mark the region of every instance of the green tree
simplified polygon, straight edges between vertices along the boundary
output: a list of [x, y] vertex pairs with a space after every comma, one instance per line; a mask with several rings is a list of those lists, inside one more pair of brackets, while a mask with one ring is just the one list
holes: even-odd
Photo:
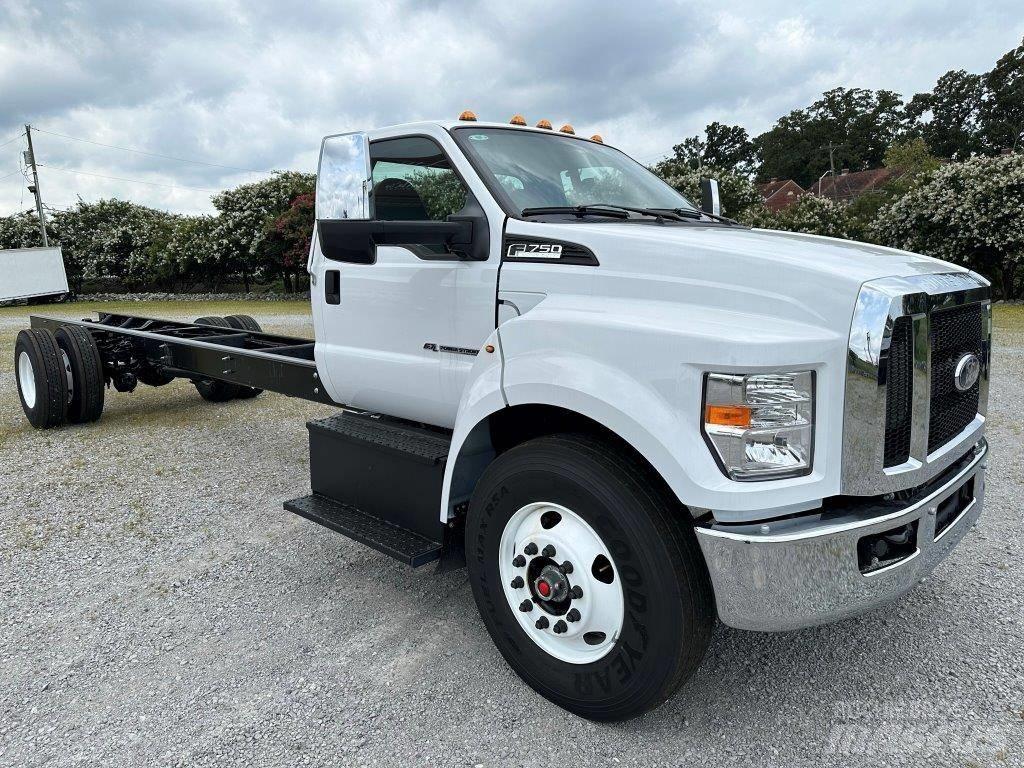
[[299, 289], [299, 276], [305, 264], [309, 253], [315, 218], [315, 196], [311, 193], [296, 196], [284, 212], [269, 222], [263, 243], [260, 248], [261, 259], [264, 270], [270, 274], [280, 275], [286, 292], [290, 293]]
[[992, 277], [1006, 299], [1017, 297], [1016, 278], [1024, 253], [1024, 154], [992, 157], [976, 157], [961, 163], [948, 164], [881, 211], [872, 228], [876, 239], [884, 244], [922, 253], [969, 267]]
[[708, 166], [720, 169], [726, 169], [742, 174], [749, 174], [754, 168], [754, 147], [744, 127], [727, 125], [716, 121], [706, 126], [703, 136], [691, 136], [673, 147], [673, 156], [659, 163], [656, 167], [660, 175], [678, 175], [686, 169], [695, 170]]
[[807, 109], [794, 111], [779, 120], [774, 127], [753, 141], [760, 161], [757, 178], [763, 182], [773, 178], [792, 178], [805, 187], [812, 185], [823, 172], [830, 168], [830, 153], [837, 169], [876, 167], [881, 163], [886, 150], [902, 132], [903, 104], [899, 94], [885, 90], [874, 91], [857, 88], [836, 88], [825, 93]]
[[[42, 238], [37, 215], [32, 211], [25, 211], [10, 216], [0, 217], [0, 249], [12, 249], [36, 247], [42, 247]], [[48, 236], [50, 230], [48, 225]]]
[[51, 219], [56, 243], [61, 246], [70, 280], [76, 292], [80, 292], [83, 280], [109, 278], [131, 288], [149, 287], [164, 274], [163, 249], [158, 246], [168, 232], [167, 223], [172, 218], [170, 214], [126, 201], [108, 199], [90, 203], [80, 201], [71, 210], [54, 213]]
[[961, 70], [951, 70], [940, 77], [932, 91], [915, 95], [906, 106], [905, 113], [909, 132], [919, 135], [939, 157], [963, 160], [984, 149], [984, 139], [982, 121], [982, 112], [985, 96], [985, 84], [982, 76]]
[[214, 196], [212, 201], [219, 213], [214, 234], [215, 247], [222, 258], [219, 266], [222, 271], [217, 277], [231, 273], [241, 275], [246, 291], [250, 289], [250, 281], [268, 261], [267, 255], [260, 252], [269, 230], [269, 223], [286, 211], [297, 196], [314, 193], [315, 175], [296, 172], [277, 172], [267, 179], [237, 187]]
[[831, 199], [812, 195], [804, 195], [795, 203], [776, 214], [773, 228], [782, 230], [847, 239], [856, 239], [859, 234], [859, 228], [848, 207]]
[[992, 70], [984, 76], [986, 95], [982, 111], [982, 118], [986, 139], [991, 151], [997, 152], [1003, 149], [1017, 150], [1021, 148], [1024, 137], [1024, 39], [1021, 45], [1003, 55]]
[[659, 166], [654, 169], [670, 185], [696, 205], [701, 203], [701, 178], [716, 178], [719, 183], [723, 215], [751, 224], [764, 210], [763, 198], [751, 180], [746, 176], [734, 170], [710, 167], [704, 167], [700, 169], [674, 166], [667, 166], [671, 171], [666, 175], [662, 175], [666, 166]]

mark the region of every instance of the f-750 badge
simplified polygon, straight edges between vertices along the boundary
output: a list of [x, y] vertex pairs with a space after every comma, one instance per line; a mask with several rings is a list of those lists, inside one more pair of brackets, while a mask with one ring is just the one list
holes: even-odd
[[508, 246], [506, 256], [512, 258], [530, 258], [553, 259], [561, 259], [563, 247], [559, 244], [549, 243], [513, 243]]

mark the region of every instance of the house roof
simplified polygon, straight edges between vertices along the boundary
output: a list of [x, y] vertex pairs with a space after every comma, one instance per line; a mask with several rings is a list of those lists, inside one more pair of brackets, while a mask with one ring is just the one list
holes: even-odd
[[846, 172], [834, 177], [827, 176], [812, 184], [810, 190], [812, 194], [822, 196], [848, 200], [854, 199], [867, 192], [877, 189], [890, 181], [899, 177], [903, 174], [890, 168], [878, 168], [852, 172]]
[[790, 206], [807, 192], [792, 179], [774, 180], [756, 185], [770, 211], [776, 212]]

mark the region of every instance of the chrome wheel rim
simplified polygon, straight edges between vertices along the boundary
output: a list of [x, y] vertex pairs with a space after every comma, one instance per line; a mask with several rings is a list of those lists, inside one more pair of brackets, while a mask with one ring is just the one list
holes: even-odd
[[26, 352], [22, 351], [19, 355], [18, 362], [18, 381], [23, 400], [28, 409], [34, 408], [36, 401], [36, 386], [34, 372], [31, 360]]
[[588, 664], [603, 658], [615, 645], [624, 624], [624, 598], [617, 568], [606, 544], [583, 518], [564, 506], [547, 502], [535, 502], [522, 507], [510, 518], [503, 531], [499, 546], [499, 571], [505, 596], [522, 629], [532, 641], [549, 654], [567, 663]]

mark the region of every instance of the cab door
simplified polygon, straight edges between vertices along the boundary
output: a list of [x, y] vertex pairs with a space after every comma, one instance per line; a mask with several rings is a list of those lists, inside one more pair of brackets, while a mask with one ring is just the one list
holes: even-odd
[[436, 136], [416, 135], [380, 139], [369, 143], [369, 217], [364, 226], [354, 221], [342, 226], [319, 220], [310, 267], [315, 276], [316, 360], [331, 397], [345, 405], [440, 426], [453, 427], [463, 384], [483, 342], [493, 330], [496, 277], [488, 278], [487, 262], [490, 252], [488, 219]]

